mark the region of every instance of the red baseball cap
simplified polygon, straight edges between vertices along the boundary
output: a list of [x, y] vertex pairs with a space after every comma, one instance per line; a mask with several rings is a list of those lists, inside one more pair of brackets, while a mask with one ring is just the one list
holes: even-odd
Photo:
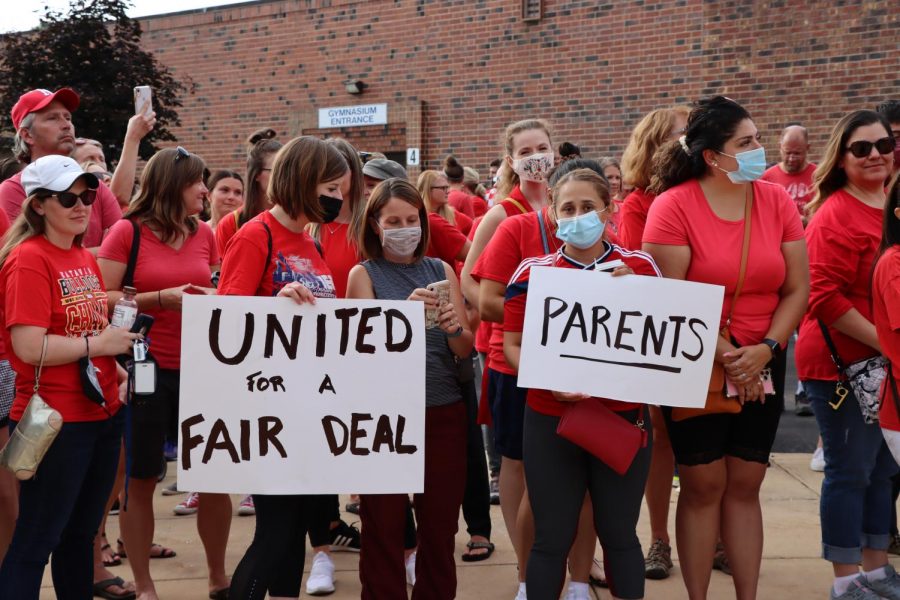
[[54, 92], [44, 89], [36, 89], [23, 94], [12, 108], [11, 113], [12, 121], [15, 129], [18, 130], [22, 121], [28, 114], [39, 111], [55, 100], [59, 100], [70, 112], [74, 112], [80, 104], [80, 98], [76, 92], [69, 88], [62, 88]]

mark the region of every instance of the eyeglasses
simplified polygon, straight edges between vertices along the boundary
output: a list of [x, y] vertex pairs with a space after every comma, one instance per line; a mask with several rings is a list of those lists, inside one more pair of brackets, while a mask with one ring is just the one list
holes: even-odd
[[445, 193], [447, 193], [450, 188], [449, 186], [432, 186], [431, 189], [433, 190], [437, 190], [435, 189], [441, 190]]
[[96, 199], [96, 190], [92, 189], [87, 189], [79, 194], [77, 194], [70, 192], [57, 192], [43, 196], [44, 198], [51, 197], [56, 197], [59, 203], [63, 208], [70, 209], [74, 207], [78, 200], [81, 200], [84, 206], [89, 206], [93, 204]]
[[180, 159], [189, 157], [191, 154], [184, 148], [178, 145], [175, 150], [176, 150], [176, 154], [174, 160], [177, 163]]
[[873, 147], [882, 155], [886, 155], [892, 153], [896, 146], [896, 140], [892, 137], [884, 137], [875, 142], [871, 142], [866, 140], [859, 140], [849, 145], [845, 150], [850, 152], [855, 158], [865, 158], [871, 154]]

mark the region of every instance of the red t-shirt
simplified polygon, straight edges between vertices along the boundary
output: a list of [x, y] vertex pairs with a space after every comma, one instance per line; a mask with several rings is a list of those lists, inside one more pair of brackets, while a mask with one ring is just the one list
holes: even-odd
[[623, 201], [618, 231], [620, 245], [626, 249], [637, 250], [641, 249], [643, 235], [650, 207], [656, 195], [636, 187]]
[[[326, 262], [319, 253], [309, 233], [295, 233], [283, 226], [269, 211], [265, 211], [244, 225], [232, 239], [222, 265], [218, 293], [222, 295], [255, 296], [274, 296], [289, 283], [299, 282], [309, 289], [317, 298], [336, 298], [336, 290], [332, 274]], [[272, 238], [272, 250], [270, 262], [266, 264], [268, 249], [268, 236], [261, 222], [269, 226]]]
[[436, 213], [428, 213], [428, 218], [430, 242], [426, 255], [431, 257], [438, 258], [451, 265], [455, 264], [456, 258], [467, 240], [464, 234], [456, 227]]
[[[98, 335], [108, 326], [108, 299], [96, 259], [86, 249], [77, 247], [66, 250], [57, 247], [42, 236], [35, 236], [23, 242], [10, 253], [0, 273], [0, 307], [6, 337], [13, 326], [32, 326], [45, 328], [48, 334], [79, 338]], [[102, 421], [119, 410], [115, 359], [109, 356], [92, 357], [106, 401], [106, 410], [86, 397], [82, 388], [77, 362], [42, 367], [39, 393], [48, 404], [60, 412], [65, 422]], [[16, 395], [10, 416], [15, 421], [20, 420], [33, 392], [35, 368], [19, 359], [10, 346], [9, 359], [16, 374]]]
[[[0, 237], [4, 236], [9, 228], [10, 223], [4, 210], [0, 210]], [[6, 353], [6, 343], [5, 339], [6, 335], [4, 329], [0, 326], [0, 360], [8, 360]]]
[[[504, 305], [504, 331], [522, 332], [523, 328], [529, 281], [532, 267], [554, 267], [585, 270], [594, 270], [597, 264], [620, 259], [638, 275], [661, 277], [659, 270], [651, 257], [643, 252], [632, 252], [607, 243], [607, 251], [593, 263], [584, 265], [568, 257], [560, 250], [553, 254], [527, 259], [521, 263], [511, 279], [507, 288]], [[550, 390], [531, 388], [527, 394], [527, 403], [534, 410], [543, 414], [554, 416], [562, 416], [569, 403], [557, 401]], [[608, 408], [615, 411], [625, 411], [637, 408], [637, 404], [611, 400], [601, 399]]]
[[[698, 182], [692, 179], [673, 188], [658, 196], [651, 206], [642, 240], [647, 243], [690, 247], [691, 257], [685, 280], [725, 286], [725, 294], [720, 327], [730, 311], [741, 260], [745, 220], [727, 221], [717, 216], [710, 207]], [[753, 183], [754, 200], [751, 215], [751, 240], [743, 289], [733, 313], [730, 332], [740, 345], [758, 344], [763, 340], [771, 324], [772, 316], [780, 300], [780, 291], [786, 276], [786, 266], [780, 245], [784, 243], [803, 239], [804, 232], [800, 218], [785, 191], [777, 185], [758, 181]]]
[[[883, 354], [891, 362], [894, 379], [900, 394], [900, 246], [895, 245], [887, 250], [877, 263], [874, 274], [872, 287], [873, 291], [873, 312], [874, 322]], [[891, 382], [885, 378], [880, 415], [881, 427], [895, 431], [900, 431], [900, 418], [897, 411], [897, 404], [900, 398], [894, 398]]]
[[240, 215], [240, 209], [227, 215], [218, 222], [215, 231], [215, 238], [218, 255], [220, 259], [224, 259], [226, 249], [228, 243], [238, 230], [237, 221], [235, 217]]
[[461, 212], [455, 212], [454, 216], [455, 218], [455, 226], [462, 234], [468, 238], [470, 237], [470, 232], [472, 229], [473, 223], [473, 219]]
[[[883, 210], [868, 206], [845, 191], [840, 190], [829, 197], [813, 216], [808, 225], [806, 235], [809, 255], [810, 295], [808, 311], [801, 324], [795, 354], [798, 376], [802, 380], [838, 381], [837, 371], [823, 338], [817, 319], [829, 326], [854, 307], [871, 322], [870, 288], [873, 265], [882, 234]], [[855, 361], [876, 355], [876, 350], [830, 327], [829, 332], [843, 363], [848, 365]]]
[[803, 171], [793, 174], [786, 173], [779, 164], [774, 165], [764, 172], [760, 179], [781, 185], [787, 192], [796, 205], [800, 215], [806, 215], [805, 205], [812, 200], [813, 194], [812, 185], [813, 177], [816, 167], [814, 163], [809, 163]]
[[[213, 232], [206, 222], [198, 222], [198, 230], [186, 239], [178, 251], [164, 243], [145, 225], [141, 225], [140, 246], [134, 273], [134, 286], [139, 293], [152, 292], [184, 285], [188, 283], [207, 288], [211, 287], [211, 267], [220, 264]], [[181, 367], [181, 332], [182, 312], [155, 307], [146, 309], [145, 313], [154, 317], [155, 321], [149, 336], [150, 349], [160, 368], [174, 370]], [[101, 247], [97, 257], [124, 264], [128, 263], [133, 241], [133, 226], [129, 220], [122, 220], [113, 227]]]
[[447, 196], [449, 205], [457, 211], [466, 215], [472, 219], [475, 217], [472, 201], [472, 196], [463, 190], [453, 189], [449, 191]]
[[[90, 208], [90, 217], [87, 229], [82, 240], [83, 247], [92, 248], [100, 246], [108, 230], [116, 224], [122, 217], [122, 210], [115, 196], [107, 186], [101, 182], [98, 187], [96, 200]], [[0, 183], [0, 205], [11, 223], [21, 213], [21, 207], [26, 197], [25, 191], [21, 183], [21, 172]]]
[[319, 231], [319, 238], [324, 259], [333, 277], [336, 296], [345, 299], [349, 273], [352, 268], [360, 262], [360, 258], [355, 241], [347, 240], [347, 232], [350, 225], [345, 223], [320, 224]]
[[[520, 263], [527, 258], [545, 255], [556, 250], [562, 246], [562, 242], [555, 237], [555, 230], [551, 224], [548, 206], [541, 209], [543, 219], [547, 246], [545, 247], [536, 212], [531, 212], [506, 218], [500, 224], [473, 268], [471, 275], [477, 282], [485, 279], [508, 284]], [[503, 373], [513, 375], [517, 372], [507, 364], [503, 351], [503, 335], [505, 324], [493, 323], [489, 345], [489, 358], [490, 368]]]
[[[475, 334], [475, 339], [474, 346], [479, 353], [486, 354], [489, 352], [489, 340], [491, 335], [492, 323], [488, 321], [481, 320], [478, 328]], [[470, 241], [474, 239], [475, 232], [483, 219], [483, 216], [479, 216], [474, 220], [468, 236]]]

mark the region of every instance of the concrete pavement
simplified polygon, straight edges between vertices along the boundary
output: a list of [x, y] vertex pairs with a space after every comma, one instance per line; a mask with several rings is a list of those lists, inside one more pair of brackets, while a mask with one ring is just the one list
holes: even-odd
[[[765, 599], [815, 600], [826, 598], [831, 577], [830, 566], [820, 558], [820, 534], [818, 513], [819, 493], [822, 475], [808, 470], [808, 454], [774, 454], [762, 491], [765, 532], [765, 543], [758, 598]], [[155, 502], [157, 525], [155, 540], [177, 550], [176, 558], [151, 561], [160, 597], [164, 600], [191, 600], [207, 598], [204, 555], [196, 531], [195, 516], [174, 516], [171, 509], [184, 496], [164, 497], [157, 492]], [[505, 532], [499, 507], [492, 507], [496, 551], [490, 560], [477, 563], [464, 563], [458, 559], [458, 597], [463, 599], [512, 600], [516, 590], [516, 570], [514, 554]], [[341, 600], [359, 597], [358, 556], [350, 553], [335, 553], [337, 592], [331, 598]], [[253, 535], [254, 517], [234, 517], [232, 524], [227, 560], [228, 570], [233, 570]], [[650, 600], [678, 600], [687, 599], [675, 556], [676, 567], [672, 577], [664, 581], [647, 581], [646, 598]], [[731, 578], [717, 571], [712, 574], [709, 598], [713, 600], [734, 598]], [[639, 526], [639, 534], [646, 550], [649, 541], [649, 521], [644, 510]], [[111, 516], [107, 529], [109, 540], [114, 541], [118, 535], [118, 519]], [[42, 599], [54, 599], [47, 568]], [[112, 570], [126, 579], [131, 576], [126, 558], [123, 565]], [[457, 558], [462, 554], [467, 537], [461, 532], [457, 538]], [[670, 530], [674, 535], [674, 505], [678, 493], [673, 491]], [[597, 598], [610, 599], [608, 590], [594, 590]], [[344, 520], [353, 521], [355, 516], [347, 513]], [[310, 559], [308, 555], [305, 568], [308, 572]], [[464, 532], [464, 523], [461, 519], [460, 530]], [[235, 509], [240, 498], [234, 497]]]

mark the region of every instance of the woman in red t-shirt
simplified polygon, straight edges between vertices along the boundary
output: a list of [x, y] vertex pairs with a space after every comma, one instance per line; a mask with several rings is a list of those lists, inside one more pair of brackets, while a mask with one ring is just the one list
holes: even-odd
[[227, 245], [230, 240], [241, 226], [262, 212], [269, 209], [271, 205], [267, 197], [267, 187], [275, 155], [283, 145], [274, 139], [276, 132], [272, 129], [268, 128], [259, 130], [250, 135], [247, 141], [248, 147], [246, 183], [247, 181], [246, 198], [242, 208], [229, 214], [215, 227], [217, 250], [220, 258], [224, 257]]
[[[795, 352], [797, 369], [819, 427], [826, 466], [820, 506], [823, 557], [832, 563], [835, 579], [832, 586], [832, 599], [854, 596], [860, 585], [870, 588], [879, 596], [900, 597], [900, 579], [887, 564], [891, 522], [891, 478], [898, 470], [877, 423], [866, 423], [852, 391], [840, 402], [841, 391], [849, 388], [833, 362], [821, 328], [825, 326], [843, 365], [879, 356], [883, 350], [873, 321], [871, 277], [881, 238], [885, 197], [884, 182], [892, 173], [894, 144], [889, 123], [875, 111], [856, 111], [843, 117], [836, 125], [812, 180], [816, 195], [807, 207], [810, 218], [805, 237], [809, 246], [811, 289], [808, 312], [801, 326]], [[865, 575], [860, 578], [860, 561]], [[887, 585], [894, 590], [886, 594]]]
[[[646, 190], [650, 184], [653, 157], [658, 148], [667, 142], [676, 140], [684, 130], [690, 109], [680, 106], [669, 109], [657, 109], [649, 113], [635, 126], [622, 157], [622, 174], [623, 184], [634, 189], [623, 201], [618, 223], [618, 235], [620, 246], [632, 250], [640, 250], [648, 211], [655, 196]], [[658, 406], [649, 406], [653, 428], [653, 444], [650, 471], [645, 492], [651, 528], [651, 542], [646, 559], [646, 576], [651, 579], [666, 579], [673, 567], [668, 526], [668, 519], [674, 469], [674, 456], [662, 412]]]
[[[310, 136], [294, 138], [279, 151], [274, 162], [269, 189], [273, 206], [246, 224], [232, 239], [222, 265], [218, 292], [222, 295], [255, 296], [287, 296], [299, 302], [314, 302], [314, 298], [336, 298], [336, 289], [332, 273], [306, 229], [311, 222], [326, 227], [339, 216], [343, 204], [341, 186], [348, 169], [346, 161], [335, 145]], [[257, 520], [254, 539], [235, 570], [230, 590], [231, 597], [249, 600], [262, 600], [268, 591], [271, 597], [299, 597], [305, 553], [305, 539], [309, 525], [324, 526], [324, 535], [328, 535], [326, 508], [334, 503], [330, 497], [303, 495], [271, 495], [253, 494]], [[310, 530], [312, 542], [316, 550], [307, 590], [311, 595], [334, 592], [334, 567], [329, 556], [320, 550], [323, 543]]]
[[[7, 355], [16, 374], [15, 397], [10, 416], [11, 426], [21, 420], [34, 390], [63, 417], [64, 424], [45, 455], [34, 478], [20, 482], [19, 513], [14, 534], [0, 571], [0, 598], [38, 598], [44, 567], [52, 553], [53, 586], [60, 597], [91, 597], [93, 584], [92, 547], [115, 477], [124, 422], [118, 382], [125, 377], [112, 357], [129, 352], [133, 341], [141, 336], [108, 326], [108, 298], [97, 262], [81, 244], [99, 183], [93, 174], [85, 174], [73, 159], [52, 154], [33, 161], [22, 172], [22, 183], [27, 196], [21, 213], [9, 231], [0, 254], [0, 307], [4, 336], [10, 345]], [[95, 369], [97, 383], [88, 391], [82, 382], [82, 371]], [[42, 364], [38, 389], [35, 370]]]
[[[524, 463], [535, 526], [535, 537], [528, 561], [527, 586], [529, 597], [559, 598], [565, 578], [566, 559], [573, 542], [585, 494], [590, 494], [596, 534], [606, 551], [604, 556], [612, 594], [620, 598], [639, 598], [644, 596], [644, 560], [635, 531], [650, 460], [649, 444], [642, 446], [625, 476], [619, 476], [586, 450], [562, 438], [556, 433], [561, 417], [571, 402], [601, 402], [642, 429], [643, 410], [634, 404], [593, 398], [585, 395], [534, 389], [528, 389], [524, 423]], [[504, 351], [509, 365], [518, 368], [529, 279], [532, 266], [567, 268], [593, 271], [602, 270], [606, 261], [622, 260], [626, 266], [615, 269], [614, 276], [629, 273], [660, 276], [650, 256], [640, 252], [629, 252], [607, 242], [604, 233], [613, 206], [608, 185], [601, 175], [589, 169], [576, 169], [561, 177], [554, 186], [552, 210], [559, 227], [554, 235], [565, 244], [556, 253], [523, 261], [510, 280], [506, 292], [504, 310]], [[571, 584], [566, 598], [588, 598], [586, 581], [580, 594], [575, 584]]]
[[[540, 210], [548, 201], [547, 178], [554, 165], [554, 156], [549, 123], [539, 119], [527, 119], [510, 124], [504, 132], [506, 154], [504, 158], [507, 168], [502, 170], [497, 186], [497, 198], [503, 199], [487, 212], [477, 230], [461, 273], [461, 286], [466, 299], [472, 306], [479, 306], [482, 320], [494, 322], [492, 337], [502, 348], [502, 304], [499, 310], [490, 311], [480, 304], [479, 293], [480, 284], [472, 275], [474, 267], [500, 224], [509, 216]], [[519, 522], [518, 515], [526, 489], [521, 458], [522, 423], [525, 401], [525, 391], [516, 385], [515, 371], [510, 369], [503, 359], [490, 352], [488, 369], [488, 385], [496, 450], [501, 455], [500, 486], [500, 503], [507, 531], [514, 545], [519, 564], [519, 596], [525, 596], [525, 567], [533, 533], [532, 519], [526, 514]], [[517, 521], [525, 526], [520, 532]]]
[[[154, 598], [156, 593], [149, 567], [154, 529], [152, 500], [163, 459], [163, 447], [172, 423], [177, 421], [181, 359], [181, 308], [183, 295], [212, 293], [211, 270], [219, 264], [214, 235], [209, 226], [197, 219], [208, 191], [203, 182], [204, 162], [200, 157], [180, 147], [158, 151], [148, 162], [141, 176], [141, 190], [123, 219], [112, 228], [102, 244], [98, 256], [113, 307], [122, 294], [119, 290], [126, 284], [138, 289], [136, 299], [139, 311], [154, 317], [150, 349], [159, 367], [156, 393], [133, 400], [130, 409], [130, 433], [126, 442], [129, 464], [128, 503], [120, 513], [120, 524], [138, 595]], [[231, 501], [227, 494], [202, 494], [189, 500], [198, 510], [197, 527], [207, 553], [210, 591], [214, 593], [228, 586], [224, 558], [231, 518]], [[136, 259], [129, 273], [136, 230], [139, 236]]]
[[[684, 582], [691, 597], [706, 598], [717, 537], [720, 532], [739, 598], [755, 598], [762, 552], [763, 526], [758, 496], [783, 407], [784, 346], [804, 313], [808, 297], [807, 263], [802, 224], [790, 198], [780, 186], [756, 181], [765, 169], [764, 150], [758, 140], [758, 131], [748, 112], [733, 100], [719, 96], [700, 100], [689, 116], [685, 134], [656, 153], [651, 189], [659, 195], [651, 207], [643, 237], [645, 250], [651, 254], [665, 277], [725, 286], [721, 326], [730, 326], [729, 331], [718, 337], [715, 358], [738, 390], [733, 412], [707, 413], [687, 418], [664, 406], [663, 411], [682, 483], [677, 510], [676, 535]], [[747, 226], [750, 230], [747, 265], [740, 297], [734, 302]], [[775, 393], [766, 397], [762, 373], [765, 368], [774, 369]]]
[[243, 177], [238, 172], [227, 170], [217, 170], [210, 177], [207, 184], [209, 190], [209, 215], [208, 224], [214, 231], [218, 224], [230, 214], [242, 207], [244, 195]]
[[417, 179], [416, 186], [426, 205], [428, 212], [439, 215], [459, 230], [462, 235], [468, 237], [472, 226], [472, 219], [465, 214], [448, 203], [448, 196], [449, 184], [448, 179], [444, 173], [433, 170], [426, 170], [421, 173]]
[[886, 378], [882, 393], [882, 404], [880, 414], [880, 422], [883, 435], [895, 459], [900, 465], [900, 382], [900, 309], [900, 178], [895, 178], [885, 205], [883, 235], [879, 256], [874, 273], [872, 290], [873, 300], [873, 317], [880, 344], [884, 355], [890, 363], [892, 369]]

